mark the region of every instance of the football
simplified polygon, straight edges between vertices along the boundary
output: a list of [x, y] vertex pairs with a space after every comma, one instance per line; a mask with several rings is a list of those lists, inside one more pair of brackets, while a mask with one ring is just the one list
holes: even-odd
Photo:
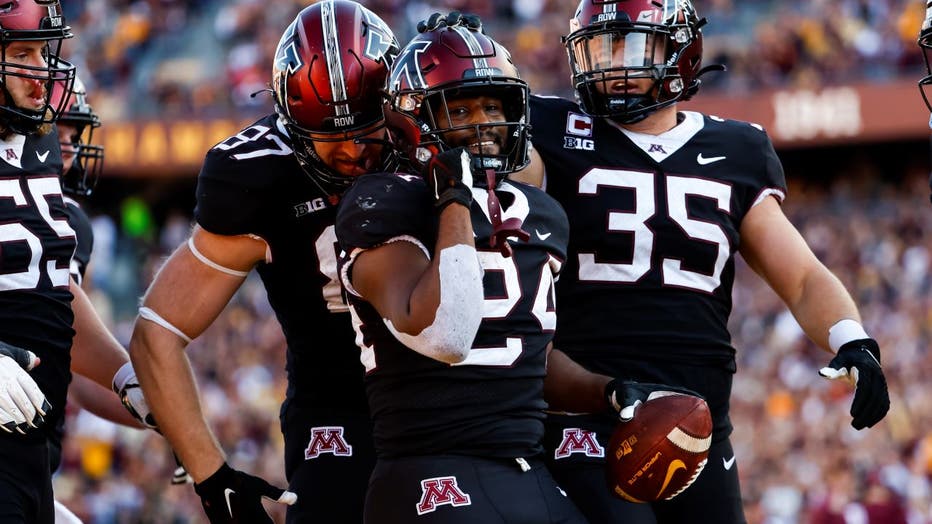
[[713, 426], [709, 409], [705, 401], [696, 396], [666, 391], [658, 391], [651, 394], [647, 401], [642, 404], [631, 421], [619, 423], [613, 434], [606, 453], [608, 487], [617, 497], [636, 503], [640, 503], [671, 499], [689, 487], [702, 471], [707, 461]]

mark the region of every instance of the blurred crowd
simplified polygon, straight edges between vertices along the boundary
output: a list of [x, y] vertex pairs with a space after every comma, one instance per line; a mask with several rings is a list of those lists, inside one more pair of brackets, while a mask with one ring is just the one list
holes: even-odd
[[[134, 118], [225, 115], [232, 111], [265, 111], [270, 100], [264, 95], [251, 96], [266, 87], [270, 75], [272, 54], [284, 29], [306, 0], [72, 0], [64, 3], [67, 17], [77, 36], [66, 47], [90, 89], [92, 103], [105, 120]], [[777, 86], [813, 88], [850, 81], [881, 81], [918, 74], [921, 61], [915, 42], [925, 9], [921, 0], [693, 0], [700, 14], [710, 20], [705, 29], [705, 64], [722, 63], [730, 69], [726, 74], [714, 73], [704, 79], [710, 90], [746, 91]], [[562, 0], [362, 0], [391, 25], [402, 44], [415, 34], [415, 23], [434, 11], [457, 9], [482, 15], [488, 31], [512, 51], [516, 63], [534, 91], [544, 94], [572, 95], [566, 53], [559, 40], [567, 31], [576, 1]]]

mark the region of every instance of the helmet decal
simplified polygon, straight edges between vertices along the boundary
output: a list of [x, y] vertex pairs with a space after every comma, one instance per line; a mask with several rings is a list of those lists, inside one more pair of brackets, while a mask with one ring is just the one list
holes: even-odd
[[390, 67], [393, 56], [389, 51], [392, 46], [397, 46], [394, 35], [386, 23], [376, 16], [371, 11], [365, 10], [363, 14], [369, 26], [369, 30], [367, 35], [364, 54], [365, 57], [377, 62], [382, 61], [386, 61], [386, 65]]
[[288, 26], [278, 45], [278, 53], [275, 58], [276, 67], [292, 75], [304, 65], [302, 60], [298, 52], [295, 40], [295, 30], [297, 19]]

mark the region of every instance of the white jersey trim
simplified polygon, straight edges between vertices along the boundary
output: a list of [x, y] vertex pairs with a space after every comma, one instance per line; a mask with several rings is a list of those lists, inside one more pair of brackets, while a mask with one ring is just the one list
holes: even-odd
[[[657, 162], [661, 162], [680, 149], [691, 139], [704, 128], [705, 120], [701, 113], [690, 111], [682, 111], [678, 113], [684, 116], [684, 120], [673, 128], [658, 135], [634, 132], [627, 129], [610, 119], [605, 119], [609, 124], [617, 128], [635, 144]], [[660, 144], [663, 147], [652, 147]]]

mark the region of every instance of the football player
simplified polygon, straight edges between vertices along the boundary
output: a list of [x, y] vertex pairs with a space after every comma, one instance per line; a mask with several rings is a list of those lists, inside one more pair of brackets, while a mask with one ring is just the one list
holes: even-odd
[[[79, 202], [91, 194], [101, 171], [103, 159], [103, 147], [93, 143], [93, 130], [101, 126], [99, 117], [87, 101], [86, 87], [77, 75], [69, 91], [64, 82], [54, 83], [51, 103], [63, 111], [56, 123], [62, 155], [63, 167], [61, 182], [68, 222], [74, 231], [77, 245], [70, 267], [71, 276], [78, 285], [82, 284], [93, 247], [93, 232], [88, 218]], [[90, 412], [112, 422], [137, 429], [154, 428], [154, 421], [142, 421], [132, 401], [145, 402], [135, 385], [130, 386], [127, 404], [121, 403], [121, 398], [85, 376], [74, 373], [68, 391], [68, 399]], [[51, 433], [49, 438], [50, 466], [53, 472], [58, 469], [61, 457], [61, 442], [64, 435], [64, 417]], [[56, 501], [55, 510], [55, 523], [70, 522], [80, 522], [66, 507]], [[125, 380], [133, 377], [128, 365], [113, 389], [118, 393], [126, 393]], [[171, 477], [173, 484], [186, 477], [182, 468]]]
[[[918, 44], [922, 52], [926, 67], [927, 75], [920, 79], [919, 84], [921, 94], [926, 105], [932, 112], [932, 97], [928, 91], [932, 84], [932, 0], [926, 2], [926, 15], [919, 34]], [[932, 120], [930, 120], [930, 127], [932, 127]]]
[[[68, 223], [74, 231], [77, 246], [69, 268], [72, 277], [78, 285], [82, 284], [93, 247], [93, 232], [88, 218], [77, 199], [83, 199], [90, 195], [102, 165], [103, 147], [92, 143], [92, 130], [100, 125], [99, 117], [87, 103], [85, 86], [77, 76], [70, 88], [62, 82], [55, 82], [51, 100], [56, 107], [62, 107], [62, 112], [56, 123], [62, 155], [63, 172], [61, 182]], [[82, 406], [99, 416], [124, 425], [140, 428], [144, 426], [121, 405], [119, 397], [114, 396], [95, 382], [75, 373], [68, 394]], [[57, 470], [60, 454], [64, 420], [61, 420], [50, 442], [50, 451], [53, 457], [52, 470]]]
[[554, 352], [548, 358], [562, 382], [545, 385], [549, 345], [556, 322], [552, 286], [564, 259], [568, 228], [566, 215], [552, 198], [533, 186], [506, 181], [504, 176], [528, 164], [528, 91], [506, 49], [483, 33], [477, 18], [454, 12], [444, 17], [436, 13], [418, 26], [420, 32], [400, 53], [388, 82], [391, 106], [409, 125], [395, 143], [410, 145], [408, 157], [424, 176], [384, 173], [361, 176], [343, 199], [335, 225], [342, 250], [340, 276], [349, 296], [362, 353], [378, 458], [366, 498], [365, 521], [370, 524], [507, 522], [512, 523], [584, 522], [583, 517], [557, 486], [541, 460], [545, 388], [554, 387], [565, 409], [609, 409], [606, 394], [624, 395], [627, 390], [607, 376], [588, 373]]
[[554, 414], [547, 419], [547, 444], [553, 474], [593, 523], [745, 523], [735, 455], [730, 442], [729, 399], [736, 362], [727, 327], [734, 276], [734, 256], [738, 252], [784, 301], [807, 335], [834, 358], [820, 373], [829, 378], [851, 377], [857, 384], [851, 409], [855, 429], [873, 426], [887, 414], [889, 399], [877, 343], [862, 328], [857, 307], [838, 279], [815, 256], [779, 207], [787, 192], [783, 171], [766, 132], [758, 125], [678, 110], [676, 103], [695, 94], [700, 86], [703, 20], [688, 0], [581, 0], [564, 41], [579, 103], [552, 97], [531, 97], [534, 146], [547, 170], [521, 174], [528, 181], [545, 184], [548, 193], [560, 201], [572, 224], [567, 262], [557, 288], [560, 311], [554, 345], [588, 369], [608, 375], [686, 387], [704, 395], [713, 414], [714, 430], [708, 464], [694, 485], [674, 499], [651, 504], [635, 504], [613, 498], [604, 487], [604, 457], [587, 454], [580, 446], [563, 446], [565, 428], [580, 428], [595, 436], [603, 449], [617, 421], [608, 416]]
[[[919, 34], [918, 44], [922, 52], [926, 67], [927, 74], [919, 80], [919, 85], [921, 94], [925, 103], [932, 113], [932, 93], [929, 91], [932, 86], [932, 0], [926, 1], [926, 15]], [[932, 130], [932, 115], [930, 115], [929, 125]], [[930, 187], [932, 187], [932, 177], [930, 177]], [[932, 194], [930, 194], [930, 200], [932, 200]]]
[[62, 40], [72, 37], [57, 0], [19, 0], [0, 7], [0, 158], [0, 290], [0, 430], [0, 522], [52, 523], [55, 519], [50, 466], [59, 458], [48, 450], [63, 412], [72, 369], [107, 388], [118, 374], [127, 385], [135, 382], [127, 355], [94, 312], [87, 297], [71, 277], [69, 269], [75, 246], [75, 233], [68, 222], [59, 179], [63, 164], [54, 123], [63, 111], [64, 101], [51, 102], [53, 85], [61, 81], [69, 90], [74, 78], [74, 66], [60, 58]]
[[[302, 9], [284, 32], [277, 47], [272, 77], [275, 111], [209, 150], [197, 183], [196, 225], [189, 240], [178, 248], [161, 269], [144, 297], [129, 349], [147, 397], [163, 432], [191, 474], [210, 522], [271, 522], [260, 502], [262, 496], [288, 505], [287, 522], [361, 523], [365, 490], [374, 460], [370, 419], [363, 386], [363, 374], [349, 312], [337, 275], [337, 250], [334, 229], [335, 210], [343, 192], [361, 173], [391, 169], [392, 149], [387, 146], [382, 91], [398, 46], [392, 31], [377, 15], [353, 1], [327, 0]], [[261, 278], [286, 337], [288, 389], [281, 413], [288, 492], [229, 466], [202, 413], [185, 346], [212, 323], [254, 267]]]

